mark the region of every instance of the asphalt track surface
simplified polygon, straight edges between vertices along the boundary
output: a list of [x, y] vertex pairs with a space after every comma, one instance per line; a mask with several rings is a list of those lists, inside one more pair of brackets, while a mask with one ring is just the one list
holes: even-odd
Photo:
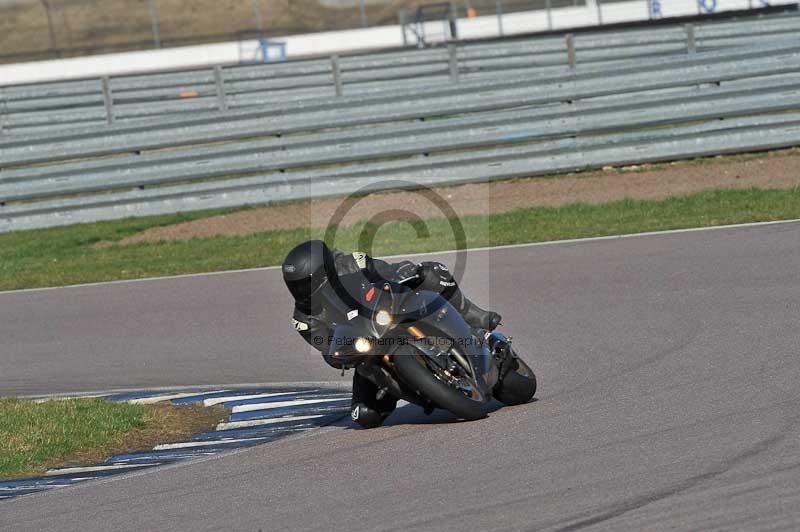
[[[466, 277], [470, 294], [503, 312], [508, 329], [541, 378], [537, 402], [498, 410], [480, 422], [453, 422], [445, 413], [426, 418], [416, 407], [406, 406], [390, 418], [388, 426], [366, 432], [343, 426], [207, 460], [68, 488], [0, 504], [0, 529], [19, 532], [50, 530], [118, 531], [321, 530], [798, 530], [800, 518], [800, 223], [472, 253]], [[70, 389], [199, 381], [312, 380], [331, 376], [288, 330], [288, 312], [276, 270], [237, 274], [0, 295], [3, 349], [0, 390], [34, 391], [56, 385]]]

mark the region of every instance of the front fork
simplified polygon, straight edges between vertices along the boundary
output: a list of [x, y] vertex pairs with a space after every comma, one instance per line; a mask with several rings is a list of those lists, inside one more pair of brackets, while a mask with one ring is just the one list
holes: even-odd
[[481, 346], [487, 359], [491, 361], [491, 369], [487, 374], [486, 380], [488, 385], [493, 388], [503, 378], [500, 374], [501, 367], [506, 358], [513, 355], [513, 350], [511, 346], [511, 338], [506, 336], [499, 332], [494, 331], [486, 333]]
[[492, 331], [494, 332], [489, 333], [485, 343], [486, 343], [491, 353], [494, 354], [496, 349], [505, 349], [507, 346], [510, 351], [511, 349], [512, 337], [507, 337], [501, 333], [496, 331]]

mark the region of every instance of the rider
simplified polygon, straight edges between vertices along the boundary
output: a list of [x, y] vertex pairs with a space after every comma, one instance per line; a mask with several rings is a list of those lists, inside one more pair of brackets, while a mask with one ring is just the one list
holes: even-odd
[[[338, 369], [349, 367], [327, 357], [328, 340], [332, 335], [327, 311], [321, 297], [314, 297], [318, 290], [334, 277], [362, 271], [371, 280], [376, 281], [380, 279], [395, 280], [417, 277], [414, 288], [438, 293], [445, 298], [461, 313], [468, 324], [475, 329], [493, 330], [500, 324], [501, 316], [494, 312], [483, 310], [465, 297], [445, 265], [437, 262], [423, 262], [419, 264], [407, 261], [391, 264], [371, 257], [364, 253], [356, 252], [350, 254], [331, 249], [321, 240], [310, 240], [300, 244], [290, 251], [284, 261], [282, 267], [284, 281], [295, 300], [295, 307], [292, 322], [295, 329], [311, 345], [320, 351], [328, 364]], [[379, 426], [395, 408], [397, 399], [387, 395], [378, 398], [378, 386], [354, 371], [351, 416], [360, 426], [367, 428]]]

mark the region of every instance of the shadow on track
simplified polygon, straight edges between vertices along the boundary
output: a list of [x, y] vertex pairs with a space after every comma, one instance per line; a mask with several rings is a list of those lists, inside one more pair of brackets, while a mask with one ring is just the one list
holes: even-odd
[[[408, 425], [442, 425], [466, 422], [457, 418], [448, 411], [441, 409], [434, 410], [432, 414], [426, 415], [421, 407], [413, 404], [403, 403], [387, 418], [382, 427], [390, 427]], [[498, 401], [493, 401], [490, 406], [489, 411], [490, 415], [502, 409], [508, 407]], [[345, 425], [348, 429], [359, 430], [364, 430], [347, 418]], [[539, 399], [533, 398], [530, 402], [525, 405], [517, 405], [522, 407], [536, 403]]]

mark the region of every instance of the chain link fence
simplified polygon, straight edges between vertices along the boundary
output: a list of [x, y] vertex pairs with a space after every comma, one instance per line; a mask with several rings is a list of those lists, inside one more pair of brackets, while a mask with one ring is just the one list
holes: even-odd
[[[283, 35], [358, 28], [398, 23], [398, 14], [404, 11], [413, 13], [419, 5], [441, 2], [441, 0], [294, 0], [117, 0], [0, 0], [0, 62], [5, 63], [20, 61], [176, 46], [192, 44], [273, 37]], [[452, 4], [457, 17], [465, 17], [507, 13], [584, 4], [584, 0], [459, 0]]]

